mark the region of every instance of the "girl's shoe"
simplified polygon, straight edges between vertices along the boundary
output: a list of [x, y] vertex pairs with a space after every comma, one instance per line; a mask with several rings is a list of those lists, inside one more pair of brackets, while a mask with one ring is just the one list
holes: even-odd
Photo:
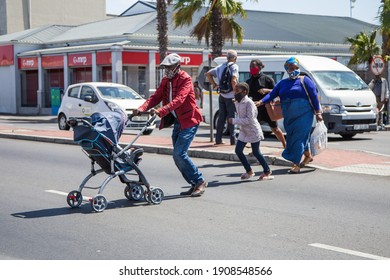
[[304, 167], [310, 163], [313, 162], [313, 157], [309, 157], [305, 156], [304, 159], [300, 164], [301, 169], [303, 167]]
[[270, 180], [274, 179], [274, 176], [271, 176], [272, 172], [273, 171], [271, 171], [264, 173], [264, 172], [261, 174], [258, 180]]
[[300, 173], [300, 169], [299, 165], [295, 164], [294, 164], [292, 168], [289, 170], [289, 174], [296, 174]]
[[253, 177], [254, 175], [253, 171], [252, 173], [243, 173], [241, 176], [241, 180], [247, 180]]

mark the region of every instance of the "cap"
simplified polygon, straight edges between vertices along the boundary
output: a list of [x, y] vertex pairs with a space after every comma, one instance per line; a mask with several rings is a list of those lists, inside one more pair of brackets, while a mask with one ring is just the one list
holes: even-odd
[[160, 66], [169, 66], [177, 64], [181, 62], [181, 58], [178, 54], [174, 53], [170, 53], [172, 54], [167, 55], [164, 59], [160, 64]]
[[299, 63], [298, 59], [294, 57], [291, 57], [285, 62], [284, 67], [287, 72], [287, 70], [289, 65], [292, 64], [296, 65], [299, 69]]

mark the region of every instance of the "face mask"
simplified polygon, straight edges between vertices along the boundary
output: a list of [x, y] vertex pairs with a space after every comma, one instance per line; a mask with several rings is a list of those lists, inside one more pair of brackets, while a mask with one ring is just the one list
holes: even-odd
[[234, 95], [235, 100], [238, 102], [239, 102], [246, 96], [242, 93], [238, 93]]
[[171, 70], [167, 68], [165, 68], [165, 76], [169, 79], [170, 79], [174, 78], [177, 73], [178, 73], [179, 69], [179, 65], [180, 67], [179, 63], [175, 68]]
[[287, 72], [289, 76], [290, 79], [295, 79], [299, 76], [300, 72], [300, 69], [297, 69], [291, 72]]
[[253, 67], [255, 68], [250, 68], [250, 74], [253, 76], [258, 74], [260, 69], [257, 67]]

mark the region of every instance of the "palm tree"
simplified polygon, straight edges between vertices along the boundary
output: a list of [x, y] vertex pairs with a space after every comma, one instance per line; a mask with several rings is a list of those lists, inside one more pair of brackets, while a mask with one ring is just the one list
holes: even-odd
[[156, 4], [157, 12], [157, 24], [158, 40], [160, 59], [160, 63], [162, 62], [166, 55], [168, 47], [168, 31], [167, 10], [167, 5], [166, 0], [157, 0]]
[[361, 63], [366, 63], [370, 64], [374, 56], [380, 53], [380, 48], [377, 44], [375, 39], [376, 35], [376, 31], [374, 31], [370, 34], [363, 32], [361, 32], [354, 37], [350, 37], [346, 38], [346, 42], [349, 42], [351, 45], [350, 49], [354, 53], [349, 62], [349, 65], [355, 65]]
[[186, 25], [188, 26], [192, 24], [192, 20], [195, 13], [196, 12], [206, 8], [206, 12], [204, 16], [201, 17], [199, 21], [194, 27], [190, 35], [197, 38], [199, 45], [204, 37], [205, 43], [209, 47], [211, 38], [212, 58], [214, 58], [222, 55], [222, 49], [226, 40], [230, 40], [233, 44], [234, 35], [237, 39], [237, 43], [241, 44], [243, 39], [243, 28], [234, 20], [234, 16], [238, 15], [242, 18], [246, 18], [246, 13], [242, 6], [242, 3], [234, 0], [178, 0], [174, 7], [174, 12], [173, 16], [175, 28]]
[[380, 28], [382, 36], [382, 56], [385, 58], [390, 55], [390, 0], [381, 0], [382, 3], [378, 11], [378, 17], [380, 21]]

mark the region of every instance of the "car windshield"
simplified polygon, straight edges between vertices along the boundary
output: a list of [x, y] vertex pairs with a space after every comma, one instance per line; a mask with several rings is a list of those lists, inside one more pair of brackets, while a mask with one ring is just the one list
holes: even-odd
[[99, 86], [98, 89], [104, 97], [108, 98], [117, 99], [129, 99], [133, 100], [138, 99], [142, 99], [142, 97], [136, 92], [130, 88], [126, 87], [103, 86]]
[[313, 74], [314, 79], [325, 89], [336, 90], [367, 90], [368, 88], [367, 84], [355, 73], [351, 71], [314, 71]]

